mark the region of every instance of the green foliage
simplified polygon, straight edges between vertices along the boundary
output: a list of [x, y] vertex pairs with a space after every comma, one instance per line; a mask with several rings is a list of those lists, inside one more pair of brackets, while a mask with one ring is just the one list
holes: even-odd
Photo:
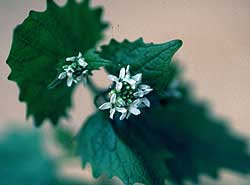
[[54, 136], [55, 140], [58, 144], [64, 151], [70, 155], [72, 155], [74, 153], [75, 145], [74, 141], [74, 137], [73, 130], [72, 132], [69, 128], [61, 126], [56, 126], [58, 127], [54, 129]]
[[102, 46], [102, 49], [99, 55], [104, 58], [113, 62], [113, 65], [106, 67], [107, 71], [112, 74], [117, 74], [122, 66], [130, 65], [134, 73], [142, 73], [144, 83], [151, 85], [155, 90], [162, 91], [166, 89], [169, 82], [169, 76], [171, 72], [170, 65], [171, 60], [176, 51], [182, 46], [182, 40], [174, 40], [162, 44], [144, 43], [142, 39], [139, 39], [133, 42], [126, 40], [120, 43], [113, 39], [108, 45]]
[[111, 66], [112, 64], [112, 62], [108, 60], [106, 60], [100, 57], [98, 53], [93, 49], [91, 49], [87, 51], [84, 55], [85, 60], [88, 62], [88, 69], [92, 71], [92, 70], [96, 70], [100, 68], [101, 67], [107, 66]]
[[41, 135], [33, 130], [15, 129], [1, 136], [0, 143], [0, 185], [28, 185], [26, 184], [34, 185], [54, 185], [55, 181], [57, 181], [56, 172], [57, 167], [51, 157], [47, 153], [42, 145], [42, 139]]
[[27, 116], [33, 116], [36, 125], [41, 125], [46, 118], [50, 120], [53, 124], [57, 124], [58, 120], [63, 116], [67, 117], [67, 110], [71, 105], [71, 96], [74, 88], [67, 88], [65, 84], [60, 84], [52, 90], [47, 88], [48, 84], [57, 76], [57, 72], [56, 67], [59, 62], [67, 57], [77, 55], [79, 51], [84, 52], [91, 48], [95, 47], [97, 42], [103, 37], [102, 31], [108, 26], [101, 21], [102, 8], [91, 9], [87, 0], [78, 4], [73, 0], [69, 0], [65, 7], [59, 7], [51, 0], [47, 0], [47, 10], [43, 12], [39, 12], [31, 11], [28, 17], [24, 22], [15, 29], [14, 33], [12, 47], [7, 62], [11, 69], [11, 73], [9, 79], [16, 82], [20, 90], [19, 100], [27, 104]]
[[[104, 66], [109, 73], [117, 75], [122, 67], [130, 65], [132, 74], [142, 73], [143, 83], [148, 84], [155, 90], [147, 96], [151, 103], [151, 108], [143, 110], [141, 116], [132, 116], [127, 120], [120, 121], [115, 115], [114, 120], [109, 120], [108, 115], [98, 112], [91, 116], [86, 122], [77, 137], [77, 151], [82, 159], [83, 167], [88, 162], [92, 165], [94, 178], [106, 173], [108, 177], [118, 176], [127, 185], [132, 185], [137, 182], [147, 185], [164, 185], [165, 179], [170, 184], [183, 184], [184, 180], [190, 180], [197, 183], [200, 174], [205, 174], [217, 178], [219, 169], [226, 168], [237, 172], [250, 173], [250, 156], [247, 152], [247, 145], [244, 140], [233, 135], [226, 126], [226, 122], [213, 116], [206, 104], [197, 101], [189, 93], [190, 89], [185, 86], [180, 86], [177, 90], [183, 95], [179, 98], [169, 97], [166, 91], [170, 89], [171, 83], [178, 78], [179, 67], [171, 64], [172, 57], [182, 45], [182, 40], [174, 40], [160, 44], [146, 43], [141, 39], [131, 42], [127, 40], [120, 42], [113, 40], [107, 45], [101, 47], [101, 51], [97, 52], [93, 49], [103, 37], [102, 31], [108, 26], [101, 20], [102, 8], [90, 9], [88, 0], [78, 3], [73, 0], [69, 0], [64, 7], [59, 7], [51, 0], [47, 0], [47, 9], [43, 12], [31, 11], [25, 21], [15, 29], [10, 53], [7, 62], [11, 69], [9, 79], [16, 82], [20, 90], [19, 100], [27, 104], [27, 117], [32, 116], [36, 125], [41, 125], [45, 119], [49, 119], [53, 124], [57, 124], [60, 118], [68, 116], [68, 110], [71, 106], [71, 98], [74, 88], [69, 88], [63, 83], [57, 83], [58, 70], [64, 63], [66, 57], [75, 56], [80, 52], [84, 53], [84, 58], [88, 63], [88, 71], [90, 72]], [[40, 136], [24, 131], [17, 131], [0, 140], [0, 185], [24, 185], [28, 184], [41, 185], [78, 185], [79, 182], [60, 179], [56, 176], [56, 166], [42, 148]], [[58, 141], [70, 154], [74, 148], [73, 137], [70, 131], [58, 128], [55, 133]], [[96, 95], [96, 102], [105, 100], [108, 90], [99, 90], [87, 79], [89, 87]], [[56, 88], [47, 88], [56, 86]]]
[[156, 151], [166, 150], [173, 155], [164, 159], [159, 159], [165, 167], [168, 169], [170, 176], [174, 179], [177, 184], [183, 184], [184, 180], [190, 180], [196, 183], [200, 174], [205, 174], [217, 178], [219, 169], [225, 168], [242, 173], [250, 173], [250, 156], [247, 152], [247, 143], [241, 138], [235, 137], [226, 126], [226, 122], [213, 116], [206, 105], [195, 100], [188, 95], [178, 100], [176, 99], [167, 99], [157, 100], [157, 98], [151, 97], [154, 101], [151, 109], [144, 112], [141, 116], [133, 117], [131, 119], [121, 122], [117, 120], [112, 122], [117, 134], [126, 144], [135, 150], [143, 157], [147, 154], [152, 157], [150, 163], [158, 159], [155, 157]]
[[[72, 179], [69, 177], [64, 177], [58, 173], [58, 167], [62, 165], [63, 162], [61, 156], [49, 154], [44, 144], [45, 140], [46, 140], [42, 133], [33, 129], [27, 129], [16, 126], [14, 127], [9, 127], [5, 133], [1, 135], [0, 140], [0, 184], [3, 185], [110, 185], [114, 184], [109, 180], [105, 178], [101, 178], [94, 182], [92, 182], [82, 179]], [[64, 131], [64, 136], [67, 131], [66, 138], [70, 136], [70, 131], [64, 129], [60, 129], [60, 131], [56, 130], [56, 136], [61, 135]], [[67, 158], [67, 165], [71, 161]], [[58, 166], [58, 161], [60, 161], [60, 165]], [[46, 130], [46, 132], [50, 132], [50, 130]]]
[[[199, 184], [198, 179], [199, 175], [204, 174], [216, 178], [218, 177], [218, 170], [225, 168], [234, 171], [246, 174], [250, 172], [250, 156], [247, 152], [247, 144], [243, 139], [233, 135], [230, 130], [226, 127], [226, 122], [213, 116], [205, 103], [198, 102], [187, 92], [191, 91], [183, 85], [179, 89], [182, 93], [183, 97], [179, 99], [173, 98], [161, 98], [155, 93], [150, 94], [150, 99], [153, 106], [149, 109], [145, 109], [140, 116], [134, 116], [127, 120], [120, 121], [119, 116], [112, 120], [106, 120], [108, 115], [103, 116], [99, 113], [92, 116], [86, 123], [78, 135], [77, 144], [78, 153], [82, 158], [84, 166], [88, 161], [92, 165], [94, 175], [97, 177], [104, 173], [108, 173], [109, 177], [118, 176], [126, 185], [131, 183], [126, 180], [126, 174], [130, 174], [130, 179], [141, 177], [140, 172], [130, 170], [133, 169], [141, 169], [149, 175], [146, 179], [155, 179], [154, 183], [163, 185], [165, 179], [174, 184], [183, 184], [186, 179]], [[142, 182], [146, 184], [153, 184], [153, 182], [136, 179], [131, 182]], [[124, 160], [121, 162], [117, 161], [117, 155]], [[130, 155], [137, 157], [131, 160]], [[129, 172], [123, 170], [126, 168]], [[134, 161], [135, 159], [141, 163]], [[124, 151], [123, 147], [127, 148]]]
[[243, 173], [250, 173], [250, 156], [247, 152], [248, 144], [243, 138], [239, 138], [232, 133], [226, 126], [228, 123], [221, 119], [215, 118], [205, 104], [196, 101], [192, 99], [181, 99], [181, 100], [164, 105], [164, 107], [153, 110], [152, 114], [150, 114], [145, 118], [150, 120], [155, 119], [154, 124], [155, 127], [159, 127], [158, 130], [160, 135], [164, 134], [163, 140], [166, 145], [173, 154], [174, 158], [166, 161], [166, 163], [173, 177], [179, 182], [183, 182], [184, 179], [189, 179], [196, 182], [199, 174], [205, 174], [215, 178], [218, 178], [218, 170], [224, 168]]
[[118, 176], [122, 180], [125, 185], [132, 185], [137, 182], [143, 183], [147, 185], [156, 185], [160, 184], [153, 171], [145, 165], [141, 158], [131, 151], [131, 149], [120, 140], [114, 132], [109, 120], [100, 113], [96, 113], [89, 118], [79, 133], [77, 139], [77, 153], [81, 156], [82, 162], [84, 167], [88, 161], [91, 164], [93, 172], [94, 177], [98, 177], [103, 174], [107, 174], [111, 178], [114, 176]]

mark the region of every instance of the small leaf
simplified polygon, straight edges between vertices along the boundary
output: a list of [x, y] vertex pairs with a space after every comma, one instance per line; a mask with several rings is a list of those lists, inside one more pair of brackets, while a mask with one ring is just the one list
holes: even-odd
[[[79, 133], [77, 139], [77, 150], [82, 159], [83, 166], [85, 166], [88, 161], [91, 164], [93, 172], [94, 177], [98, 177], [103, 174], [107, 174], [109, 178], [116, 176], [122, 180], [125, 185], [132, 185], [135, 183], [142, 183], [146, 185], [163, 185], [163, 181], [161, 181], [155, 176], [153, 171], [146, 165], [145, 161], [142, 161], [140, 157], [135, 153], [117, 137], [109, 121], [104, 119], [102, 113], [97, 113], [88, 119], [84, 126]], [[155, 172], [158, 173], [159, 171]]]
[[118, 74], [120, 68], [127, 65], [131, 65], [131, 71], [134, 73], [143, 73], [143, 79], [144, 83], [151, 85], [155, 89], [159, 91], [166, 90], [167, 86], [170, 79], [170, 63], [172, 58], [175, 53], [182, 45], [182, 40], [174, 40], [162, 44], [144, 43], [142, 39], [139, 39], [133, 42], [126, 40], [120, 43], [112, 39], [108, 46], [106, 45], [101, 48], [100, 56], [104, 58], [113, 62], [113, 65], [106, 67], [108, 72], [114, 74]]
[[59, 118], [63, 116], [67, 117], [67, 111], [71, 104], [71, 96], [74, 88], [67, 88], [65, 84], [59, 84], [52, 90], [47, 88], [50, 83], [56, 78], [58, 64], [67, 57], [77, 55], [79, 51], [84, 53], [89, 49], [95, 46], [98, 41], [103, 37], [102, 31], [108, 26], [101, 21], [102, 8], [90, 9], [88, 1], [84, 1], [78, 4], [73, 0], [69, 0], [65, 7], [59, 7], [51, 0], [47, 0], [47, 10], [43, 12], [39, 12], [31, 11], [28, 17], [24, 22], [15, 29], [14, 33], [12, 47], [7, 62], [11, 69], [11, 73], [9, 79], [16, 82], [20, 90], [19, 100], [27, 104], [27, 116], [33, 116], [36, 125], [41, 125], [44, 120], [48, 119], [54, 124], [58, 123]]

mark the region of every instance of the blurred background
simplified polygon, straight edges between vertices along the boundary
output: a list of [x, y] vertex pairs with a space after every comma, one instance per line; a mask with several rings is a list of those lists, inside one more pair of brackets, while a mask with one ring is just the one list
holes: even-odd
[[[250, 133], [250, 53], [250, 39], [249, 35], [250, 31], [250, 0], [211, 0], [207, 1], [193, 0], [128, 0], [124, 1], [110, 0], [92, 0], [92, 6], [103, 6], [105, 10], [104, 15], [104, 20], [108, 21], [112, 24], [106, 33], [107, 36], [103, 42], [108, 43], [111, 37], [121, 41], [125, 38], [132, 40], [143, 37], [146, 42], [163, 42], [175, 39], [182, 39], [184, 44], [175, 57], [184, 68], [184, 78], [193, 84], [195, 93], [200, 98], [207, 100], [213, 108], [217, 115], [221, 116], [229, 121], [231, 126], [237, 134], [249, 139]], [[32, 128], [32, 120], [26, 120], [25, 115], [25, 104], [18, 102], [18, 89], [16, 84], [7, 80], [10, 70], [5, 61], [8, 55], [12, 40], [13, 29], [26, 18], [30, 10], [43, 11], [46, 7], [46, 0], [34, 1], [36, 0], [0, 0], [0, 70], [1, 68], [0, 77], [0, 130], [3, 131], [10, 127], [13, 122], [20, 122], [23, 127]], [[89, 94], [83, 87], [79, 87], [74, 95], [74, 106], [71, 112], [72, 117], [68, 120], [65, 120], [63, 124], [71, 128], [74, 135], [81, 126], [84, 120], [94, 109]], [[250, 184], [250, 178], [224, 170], [221, 172], [221, 184], [232, 184], [243, 185]], [[69, 167], [65, 167], [64, 173], [71, 176], [89, 177], [90, 173], [82, 173], [80, 169], [80, 162], [78, 161]], [[96, 80], [100, 86], [109, 83], [102, 71], [96, 74]], [[202, 177], [203, 183], [207, 185], [214, 184], [212, 180], [207, 177]], [[62, 5], [67, 1], [64, 0], [57, 0], [58, 3]], [[50, 129], [49, 123], [40, 130]]]

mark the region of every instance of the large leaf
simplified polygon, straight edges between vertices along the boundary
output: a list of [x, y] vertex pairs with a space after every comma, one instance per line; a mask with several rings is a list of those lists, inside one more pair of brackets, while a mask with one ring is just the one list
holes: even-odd
[[102, 174], [107, 174], [110, 178], [114, 176], [118, 176], [122, 180], [125, 185], [132, 185], [137, 182], [143, 183], [146, 185], [154, 185], [159, 184], [163, 185], [163, 181], [159, 180], [155, 173], [161, 173], [158, 171], [153, 172], [149, 165], [147, 167], [147, 162], [143, 160], [126, 145], [118, 138], [113, 129], [109, 120], [106, 120], [101, 113], [97, 113], [88, 119], [84, 126], [79, 133], [77, 139], [77, 150], [82, 159], [83, 166], [85, 166], [88, 161], [91, 164], [93, 172], [94, 177], [98, 177]]
[[[41, 132], [41, 130], [27, 129], [16, 126], [9, 128], [1, 135], [0, 140], [0, 184], [3, 185], [110, 185], [115, 184], [105, 178], [101, 178], [96, 181], [89, 180], [85, 179], [80, 179], [75, 177], [65, 176], [61, 175], [61, 169], [57, 168], [65, 165], [63, 159], [65, 159], [67, 165], [71, 164], [72, 158], [65, 158], [65, 152], [61, 155], [49, 153], [46, 146], [58, 147], [44, 140], [48, 138], [43, 137], [45, 136]], [[50, 130], [46, 129], [46, 136]], [[59, 167], [57, 164], [60, 162]]]
[[100, 53], [101, 57], [102, 57], [113, 62], [113, 65], [105, 68], [111, 73], [114, 74], [118, 74], [120, 68], [127, 65], [131, 66], [133, 73], [142, 73], [144, 82], [150, 85], [155, 89], [161, 91], [166, 89], [170, 79], [169, 77], [171, 72], [170, 65], [171, 60], [176, 51], [182, 46], [182, 40], [174, 40], [162, 44], [144, 43], [142, 39], [139, 39], [133, 42], [126, 40], [120, 43], [112, 39], [108, 45], [102, 46], [102, 49]]
[[0, 140], [0, 185], [25, 185], [29, 184], [34, 185], [55, 185], [57, 181], [57, 176], [56, 172], [57, 168], [55, 163], [45, 150], [45, 149], [42, 145], [42, 140], [41, 133], [37, 133], [32, 130], [17, 129], [13, 129], [2, 136]]
[[41, 125], [43, 121], [47, 118], [55, 125], [61, 116], [67, 116], [67, 110], [71, 105], [71, 97], [73, 88], [67, 88], [65, 84], [61, 84], [51, 90], [47, 89], [48, 84], [56, 77], [57, 73], [56, 67], [59, 62], [67, 57], [77, 55], [79, 51], [84, 52], [95, 46], [98, 41], [103, 37], [102, 31], [108, 26], [101, 21], [102, 8], [91, 9], [87, 0], [78, 4], [73, 0], [69, 0], [67, 4], [63, 7], [59, 7], [51, 0], [47, 0], [47, 9], [43, 12], [39, 12], [31, 11], [28, 17], [24, 22], [15, 29], [14, 33], [12, 47], [7, 62], [11, 69], [11, 73], [9, 79], [16, 82], [20, 89], [19, 99], [27, 104], [27, 116], [33, 115], [36, 125]]
[[226, 122], [215, 117], [204, 103], [197, 102], [189, 97], [184, 97], [178, 100], [174, 99], [161, 100], [158, 102], [154, 101], [153, 106], [150, 110], [146, 110], [141, 116], [134, 117], [121, 123], [117, 119], [112, 125], [123, 125], [122, 127], [116, 126], [116, 130], [120, 138], [132, 148], [135, 148], [140, 155], [144, 157], [146, 153], [151, 153], [151, 162], [154, 162], [156, 152], [165, 149], [170, 152], [173, 156], [160, 161], [166, 166], [176, 183], [183, 184], [184, 180], [190, 180], [196, 182], [200, 174], [205, 174], [217, 178], [219, 170], [224, 168], [243, 173], [250, 173], [250, 155], [247, 151], [247, 142], [243, 139], [237, 136], [233, 135], [231, 131], [226, 127]]

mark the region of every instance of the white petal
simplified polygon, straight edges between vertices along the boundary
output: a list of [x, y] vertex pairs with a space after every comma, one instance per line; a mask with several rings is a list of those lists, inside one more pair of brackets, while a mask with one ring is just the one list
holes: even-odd
[[59, 74], [58, 79], [64, 79], [67, 75], [67, 73], [65, 72], [63, 72]]
[[150, 93], [150, 92], [154, 90], [152, 89], [147, 89], [143, 91], [143, 94], [146, 95]]
[[136, 84], [130, 84], [132, 89], [136, 89]]
[[88, 71], [89, 70], [84, 70], [82, 73], [83, 75], [87, 73]]
[[141, 99], [138, 99], [134, 100], [132, 104], [135, 106], [140, 106], [138, 105], [142, 102]]
[[86, 61], [82, 58], [81, 57], [78, 61], [78, 64], [83, 67], [85, 68], [88, 64], [89, 63], [85, 62]]
[[114, 119], [113, 118], [115, 112], [115, 109], [110, 109], [110, 119]]
[[120, 91], [122, 88], [122, 82], [117, 82], [116, 85], [115, 89], [118, 91]]
[[105, 103], [100, 106], [99, 107], [100, 110], [110, 109], [112, 105], [110, 104], [112, 103], [107, 102]]
[[68, 77], [67, 80], [67, 86], [70, 87], [71, 87], [71, 86], [73, 82], [73, 77]]
[[129, 112], [135, 115], [139, 115], [141, 113], [139, 109], [138, 108], [134, 106], [130, 106], [129, 108]]
[[121, 113], [126, 113], [127, 111], [127, 109], [126, 108], [116, 107], [116, 111], [117, 111]]
[[135, 92], [133, 95], [136, 97], [139, 97], [139, 92]]
[[129, 73], [130, 65], [127, 65], [126, 69], [126, 73], [129, 74], [130, 72]]
[[122, 113], [119, 119], [122, 120], [124, 120], [127, 115], [127, 113]]
[[142, 74], [140, 73], [135, 75], [131, 78], [137, 82], [140, 82], [142, 78]]
[[128, 78], [126, 78], [123, 80], [127, 82], [131, 85], [135, 85], [136, 83], [136, 81], [132, 79], [127, 77]]
[[79, 51], [77, 58], [81, 58], [82, 57], [82, 53], [80, 52]]
[[143, 97], [144, 96], [144, 92], [142, 90], [138, 90], [138, 91], [134, 93], [134, 96], [139, 97]]
[[119, 79], [124, 79], [126, 72], [125, 73], [125, 68], [123, 68], [125, 67], [121, 68], [119, 76]]
[[141, 100], [143, 104], [147, 106], [148, 107], [150, 107], [150, 101], [146, 98], [142, 98]]
[[138, 87], [143, 90], [152, 88], [148, 85], [142, 84]]
[[108, 77], [111, 81], [118, 82], [118, 78], [116, 76], [112, 75], [108, 75]]
[[76, 57], [70, 57], [66, 58], [66, 61], [72, 61], [72, 62], [76, 60], [78, 58]]
[[128, 111], [126, 118], [127, 119], [130, 117], [131, 113], [129, 112]]
[[114, 104], [116, 101], [116, 95], [117, 94], [113, 93], [110, 98], [110, 103]]
[[71, 71], [66, 71], [67, 73], [68, 78], [73, 78], [72, 75], [73, 77], [73, 72]]

